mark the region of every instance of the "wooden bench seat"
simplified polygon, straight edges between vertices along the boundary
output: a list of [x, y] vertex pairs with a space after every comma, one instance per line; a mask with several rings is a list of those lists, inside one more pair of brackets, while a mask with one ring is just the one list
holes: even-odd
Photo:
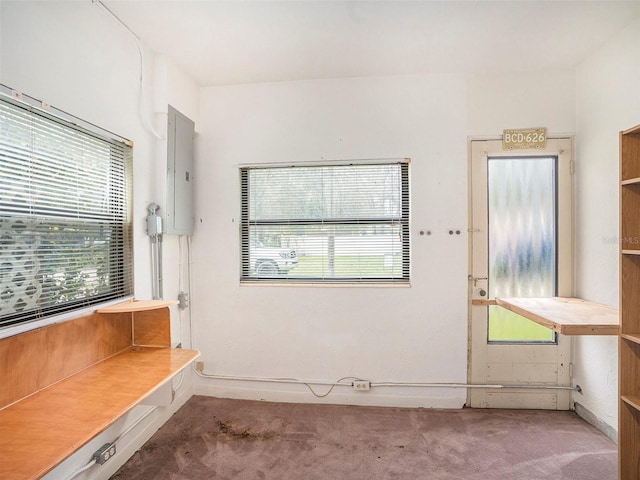
[[[169, 382], [199, 356], [199, 351], [169, 348], [169, 308], [163, 308], [152, 313], [119, 312], [115, 315], [97, 314], [0, 340], [0, 378], [2, 391], [0, 409], [0, 480], [39, 479], [115, 422], [121, 417], [160, 389], [170, 387]], [[135, 337], [154, 343], [150, 347], [136, 343]], [[59, 347], [67, 352], [58, 352]]]

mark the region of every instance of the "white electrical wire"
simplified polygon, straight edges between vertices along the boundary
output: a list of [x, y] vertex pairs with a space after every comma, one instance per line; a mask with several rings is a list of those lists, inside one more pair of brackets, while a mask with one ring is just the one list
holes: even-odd
[[144, 125], [147, 130], [160, 140], [164, 139], [164, 137], [156, 131], [152, 125], [150, 120], [147, 116], [146, 101], [146, 96], [144, 82], [144, 56], [140, 38], [121, 19], [99, 0], [91, 0], [91, 2], [100, 6], [121, 24], [134, 38], [138, 51], [140, 64], [139, 85], [139, 114]]
[[178, 235], [179, 258], [178, 267], [178, 288], [179, 292], [183, 292], [183, 250], [182, 241], [183, 235]]
[[[152, 413], [159, 407], [156, 406], [152, 406], [142, 415], [133, 423], [119, 434], [111, 443], [115, 445], [125, 436], [127, 435], [135, 428]], [[93, 464], [97, 461], [94, 459], [82, 468], [87, 469]]]
[[[209, 374], [199, 371], [196, 368], [195, 372], [199, 377], [212, 379], [225, 380], [246, 381], [272, 383], [284, 383], [305, 385], [315, 397], [322, 398], [328, 396], [336, 386], [353, 386], [353, 382], [344, 383], [344, 380], [350, 379], [354, 381], [362, 380], [360, 378], [351, 376], [343, 377], [337, 381], [303, 380], [292, 378], [268, 377], [233, 376], [223, 375]], [[330, 388], [325, 394], [318, 394], [311, 385], [317, 385], [330, 386]]]
[[580, 387], [548, 385], [539, 385], [529, 384], [531, 385], [511, 384], [479, 384], [457, 383], [439, 383], [417, 382], [371, 382], [369, 387], [394, 387], [398, 386], [405, 387], [425, 387], [448, 388], [477, 388], [500, 389], [506, 388], [521, 389], [544, 389], [571, 390], [580, 391]]
[[[542, 389], [569, 390], [581, 392], [580, 386], [571, 387], [567, 386], [543, 385], [521, 385], [499, 384], [479, 384], [457, 383], [433, 382], [371, 382], [369, 387], [413, 387], [436, 388], [476, 388], [499, 389], [509, 388], [518, 389]], [[331, 392], [335, 386], [353, 386], [353, 383], [341, 383], [344, 379], [363, 380], [357, 377], [344, 377], [335, 382], [326, 381], [306, 380], [291, 378], [257, 377], [209, 374], [196, 370], [196, 374], [203, 378], [222, 380], [245, 381], [272, 383], [282, 383], [301, 384], [305, 385], [311, 389], [313, 394], [318, 396], [311, 388], [308, 384], [319, 385], [329, 385], [333, 387], [324, 396]]]
[[[189, 256], [189, 236], [179, 235], [178, 238], [179, 256], [178, 275], [178, 291], [185, 296], [184, 299], [187, 303], [188, 314], [190, 319], [191, 293], [190, 271]], [[179, 312], [180, 332], [180, 344], [183, 340], [183, 334], [182, 330], [184, 325], [183, 317], [185, 308], [178, 308]], [[186, 236], [187, 245], [186, 274], [185, 273], [185, 249], [183, 245], [183, 241]], [[187, 348], [192, 348], [190, 342]], [[185, 280], [185, 275], [186, 277], [186, 283]], [[185, 282], [186, 284], [186, 290], [185, 287]]]
[[[193, 331], [193, 324], [192, 320], [193, 316], [192, 303], [193, 305], [192, 278], [192, 252], [191, 237], [187, 235], [187, 273], [188, 271], [187, 280], [187, 290], [189, 297], [188, 307], [189, 319], [188, 326], [189, 324], [189, 348], [196, 349], [193, 338], [194, 338]], [[193, 370], [197, 372], [195, 368], [195, 363], [192, 362], [192, 366]]]
[[[323, 398], [329, 395], [333, 390], [335, 386], [340, 385], [346, 385], [339, 382], [341, 382], [348, 379], [351, 379], [355, 381], [360, 379], [353, 377], [343, 377], [335, 382], [329, 389], [326, 393], [322, 394], [320, 394], [316, 393], [309, 383], [304, 383], [314, 396], [318, 397], [319, 398]], [[353, 382], [351, 382], [350, 385], [353, 385]]]
[[81, 473], [82, 473], [92, 467], [92, 466], [96, 464], [96, 459], [93, 459], [88, 463], [84, 466], [78, 469], [68, 476], [65, 480], [71, 480], [76, 477]]
[[[118, 435], [110, 444], [115, 444], [119, 441], [141, 423], [145, 419], [152, 413], [157, 409], [157, 406], [152, 406], [141, 416], [137, 420]], [[80, 474], [89, 469], [96, 464], [96, 460], [94, 457], [92, 460], [82, 467], [76, 470], [68, 476], [65, 480], [72, 480]]]
[[116, 443], [120, 440], [135, 428], [145, 419], [159, 407], [156, 406], [152, 406], [132, 424], [120, 433], [112, 443]]
[[174, 392], [178, 391], [181, 387], [184, 379], [184, 369], [180, 371], [179, 378], [177, 385], [172, 385], [173, 390]]

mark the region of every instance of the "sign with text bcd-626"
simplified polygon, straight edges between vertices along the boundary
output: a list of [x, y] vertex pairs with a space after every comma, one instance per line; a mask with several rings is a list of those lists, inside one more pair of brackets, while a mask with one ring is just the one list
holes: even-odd
[[546, 139], [547, 135], [546, 128], [537, 128], [535, 129], [507, 129], [503, 130], [503, 150], [529, 149], [544, 149], [546, 146]]

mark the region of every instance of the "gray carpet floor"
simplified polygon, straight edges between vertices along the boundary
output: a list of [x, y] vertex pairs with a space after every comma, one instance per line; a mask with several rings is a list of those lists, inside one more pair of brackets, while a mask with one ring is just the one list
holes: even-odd
[[194, 396], [113, 476], [111, 480], [198, 480], [202, 479], [345, 480], [394, 479], [457, 480], [536, 480], [540, 479], [613, 480], [617, 478], [617, 445], [572, 412], [461, 409], [449, 410], [389, 408], [257, 402]]

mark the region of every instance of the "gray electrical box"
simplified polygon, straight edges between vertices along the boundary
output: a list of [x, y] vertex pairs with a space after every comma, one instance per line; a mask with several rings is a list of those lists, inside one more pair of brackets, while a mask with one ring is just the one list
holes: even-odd
[[195, 123], [169, 105], [168, 110], [168, 133], [167, 144], [168, 148], [167, 163], [167, 186], [166, 233], [191, 236], [193, 232], [193, 178]]

